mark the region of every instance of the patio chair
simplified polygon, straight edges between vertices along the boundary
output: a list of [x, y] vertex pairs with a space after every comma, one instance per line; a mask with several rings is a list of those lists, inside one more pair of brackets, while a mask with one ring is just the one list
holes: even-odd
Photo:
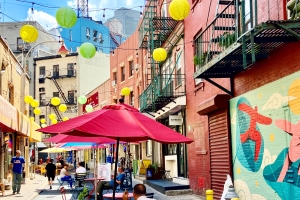
[[72, 183], [75, 183], [75, 180], [72, 178], [65, 180], [61, 180], [61, 178], [59, 177], [57, 177], [58, 183], [59, 181], [59, 186], [57, 190], [58, 190], [62, 187], [65, 182], [69, 184], [72, 180]]

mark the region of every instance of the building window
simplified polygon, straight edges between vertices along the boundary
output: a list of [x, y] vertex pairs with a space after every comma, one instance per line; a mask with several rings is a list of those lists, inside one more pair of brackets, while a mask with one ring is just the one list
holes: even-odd
[[97, 42], [98, 38], [97, 35], [98, 35], [98, 31], [97, 30], [93, 30], [93, 41]]
[[68, 63], [67, 66], [67, 75], [70, 77], [74, 76], [75, 72], [74, 74], [74, 63]]
[[45, 77], [45, 66], [41, 66], [40, 68], [39, 66], [39, 75], [44, 75]]
[[69, 39], [71, 43], [72, 41], [72, 30], [69, 30]]
[[59, 97], [59, 92], [53, 92], [53, 97]]
[[[206, 58], [206, 54], [203, 52], [202, 45], [203, 45], [202, 41], [202, 37], [199, 35], [198, 34], [195, 38], [195, 50], [194, 48], [195, 54], [194, 61], [195, 69], [194, 71], [196, 72], [201, 69], [200, 68], [205, 62]], [[200, 78], [196, 78], [194, 81], [196, 86], [202, 82], [202, 79]], [[196, 63], [195, 60], [195, 59], [197, 59]]]
[[122, 67], [121, 68], [121, 82], [125, 81], [125, 66], [124, 66]]
[[104, 41], [102, 35], [102, 33], [99, 33], [98, 38], [99, 36], [99, 43], [101, 43], [101, 45]]
[[86, 37], [89, 41], [90, 37], [90, 29], [88, 28], [86, 28]]
[[117, 72], [115, 72], [114, 71], [113, 76], [112, 86], [115, 86], [117, 83]]
[[167, 4], [166, 0], [164, 0], [162, 5], [161, 8], [161, 17], [167, 17]]
[[54, 78], [58, 78], [59, 76], [59, 65], [53, 65], [53, 76]]
[[175, 79], [176, 86], [178, 86], [182, 84], [182, 80], [181, 77], [182, 79], [181, 70], [181, 53], [177, 54], [175, 54], [176, 62], [176, 81]]
[[132, 106], [134, 106], [134, 94], [132, 90], [130, 93], [129, 100], [129, 104]]
[[152, 156], [152, 141], [151, 140], [147, 140], [146, 145], [146, 156], [148, 157]]
[[70, 90], [69, 92], [68, 90], [68, 102], [72, 104], [75, 102], [74, 99], [75, 95], [74, 97], [74, 90]]
[[17, 40], [17, 51], [22, 51], [23, 45], [24, 43], [22, 38], [18, 37]]
[[45, 88], [43, 87], [41, 88], [39, 88], [39, 92], [45, 92]]
[[133, 76], [134, 70], [134, 64], [132, 59], [130, 62], [129, 60], [129, 77]]
[[41, 93], [39, 94], [40, 102], [40, 106], [46, 106], [47, 104], [46, 100], [46, 96], [45, 93]]
[[11, 84], [9, 84], [8, 87], [8, 101], [12, 104], [10, 105], [14, 105], [14, 86]]

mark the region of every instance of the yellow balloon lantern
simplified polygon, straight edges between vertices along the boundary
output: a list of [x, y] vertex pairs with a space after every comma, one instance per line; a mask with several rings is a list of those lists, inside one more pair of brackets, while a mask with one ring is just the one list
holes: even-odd
[[167, 51], [163, 48], [156, 48], [153, 52], [153, 59], [158, 62], [164, 61], [167, 57]]
[[39, 101], [35, 100], [34, 99], [31, 103], [31, 106], [35, 108], [38, 107], [39, 107]]
[[20, 30], [20, 36], [24, 41], [29, 43], [34, 42], [37, 40], [38, 36], [38, 31], [34, 26], [30, 25], [24, 25]]
[[43, 128], [47, 127], [47, 125], [45, 124], [41, 124], [42, 129]]
[[60, 99], [57, 97], [53, 97], [51, 100], [51, 104], [55, 106], [58, 106], [60, 103]]
[[130, 88], [126, 87], [124, 87], [123, 89], [122, 87], [121, 94], [122, 96], [126, 96], [130, 95], [131, 91]]
[[52, 120], [56, 118], [56, 115], [52, 113], [50, 114], [49, 115], [49, 119]]
[[43, 124], [47, 123], [46, 122], [46, 118], [45, 120], [44, 118], [39, 121]]
[[51, 120], [52, 124], [57, 124], [57, 119], [53, 119]]
[[169, 13], [171, 17], [175, 20], [181, 20], [185, 19], [188, 15], [190, 11], [190, 6], [188, 1], [186, 0], [174, 0], [170, 3], [169, 8]]
[[34, 117], [30, 117], [30, 120], [33, 121], [36, 119]]
[[60, 106], [59, 104], [59, 109], [61, 112], [65, 112], [67, 110], [67, 106], [65, 104], [61, 104]]
[[30, 104], [33, 100], [33, 97], [29, 95], [28, 95], [24, 97], [24, 100], [26, 104]]
[[33, 112], [34, 112], [35, 115], [40, 115], [41, 114], [41, 110], [39, 108], [35, 108]]
[[63, 120], [64, 121], [66, 121], [70, 119], [68, 117], [64, 117]]

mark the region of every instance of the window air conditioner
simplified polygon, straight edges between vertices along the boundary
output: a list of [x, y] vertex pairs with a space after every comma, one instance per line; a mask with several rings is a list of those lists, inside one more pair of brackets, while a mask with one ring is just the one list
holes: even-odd
[[45, 78], [45, 75], [39, 75], [39, 77], [40, 79]]

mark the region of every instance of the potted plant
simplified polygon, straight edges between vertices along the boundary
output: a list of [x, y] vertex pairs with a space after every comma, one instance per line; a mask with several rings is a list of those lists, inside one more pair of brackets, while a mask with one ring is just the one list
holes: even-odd
[[203, 52], [201, 55], [201, 56], [196, 55], [194, 56], [194, 60], [193, 61], [196, 66], [201, 66], [205, 63], [207, 55], [207, 52]]
[[85, 199], [88, 195], [89, 194], [89, 190], [87, 188], [85, 184], [83, 188], [83, 189], [80, 193], [77, 198], [79, 200], [85, 200]]
[[154, 180], [161, 179], [161, 171], [160, 173], [161, 168], [159, 163], [157, 162], [150, 164], [146, 170], [146, 180]]
[[219, 46], [222, 47], [224, 48], [222, 49], [225, 49], [229, 47], [231, 45], [236, 41], [236, 36], [234, 32], [233, 33], [225, 32], [220, 36], [218, 37], [216, 41], [217, 41]]

